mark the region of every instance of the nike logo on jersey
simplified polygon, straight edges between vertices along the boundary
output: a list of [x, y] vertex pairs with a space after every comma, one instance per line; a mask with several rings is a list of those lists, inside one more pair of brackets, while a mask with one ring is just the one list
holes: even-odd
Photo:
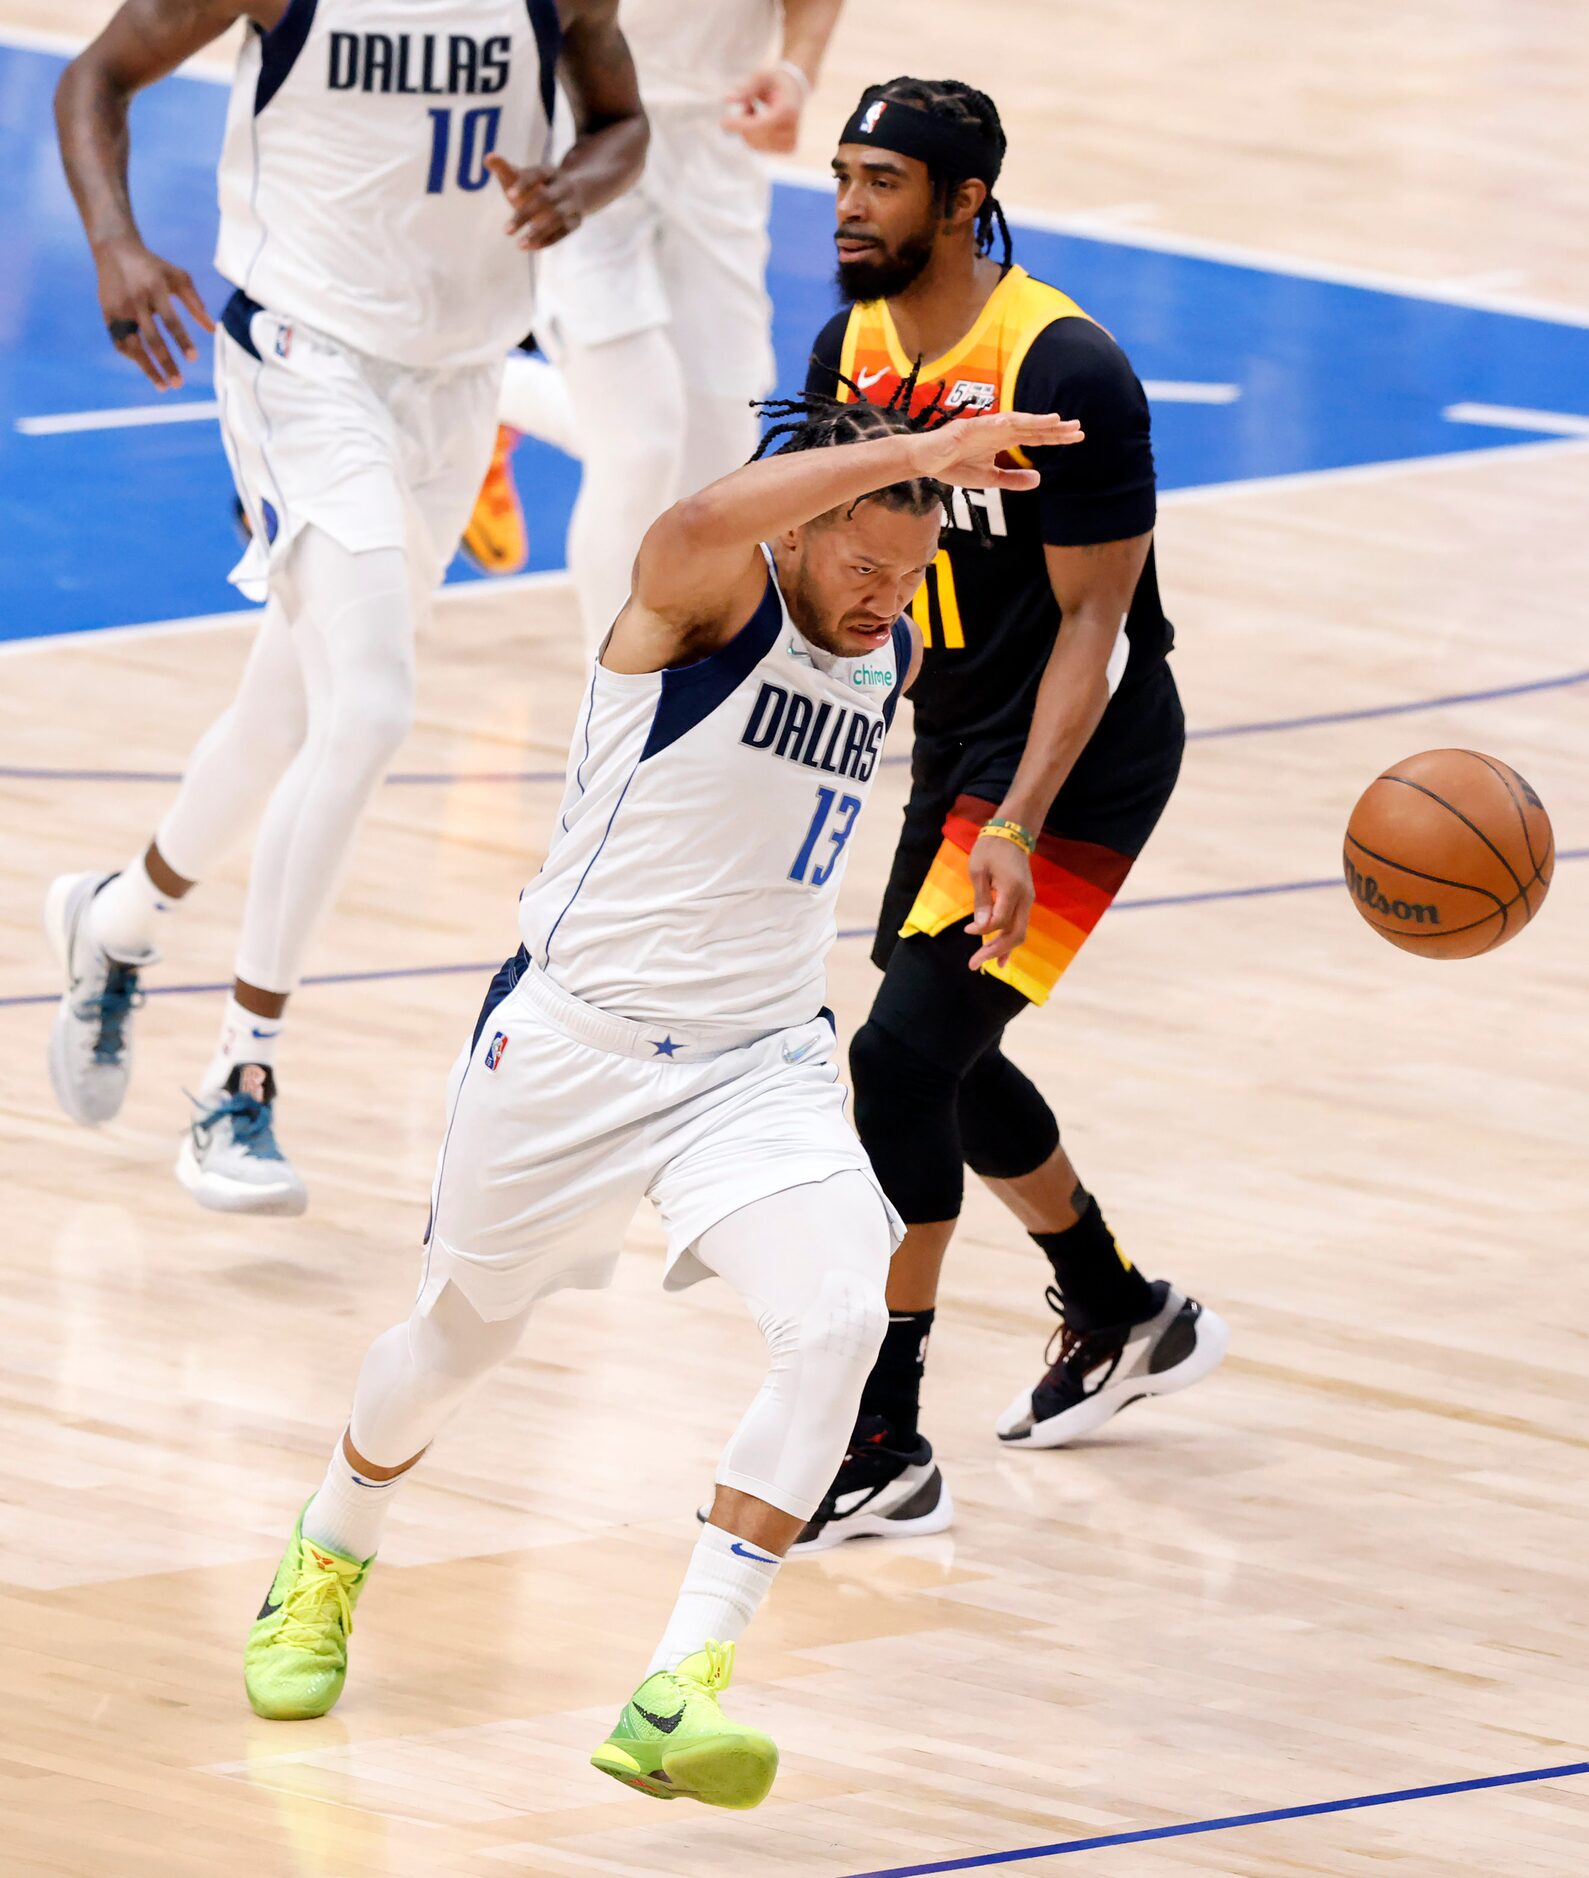
[[635, 1701], [631, 1701], [631, 1706], [642, 1719], [664, 1734], [670, 1734], [676, 1729], [683, 1717], [684, 1712], [683, 1707], [671, 1716], [665, 1718], [654, 1714]]
[[885, 367], [869, 371], [865, 370], [857, 371], [855, 381], [858, 388], [863, 391], [870, 389], [888, 374], [889, 368]]
[[802, 692], [791, 692], [769, 681], [763, 681], [740, 739], [749, 748], [767, 750], [791, 763], [861, 782], [869, 781], [880, 755], [885, 728], [883, 717], [824, 700], [818, 705]]

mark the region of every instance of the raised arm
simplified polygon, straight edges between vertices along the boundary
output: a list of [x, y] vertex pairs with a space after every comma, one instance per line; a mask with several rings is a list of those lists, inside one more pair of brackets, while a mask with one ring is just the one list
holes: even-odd
[[558, 0], [563, 39], [557, 74], [573, 111], [577, 138], [559, 166], [518, 168], [497, 153], [486, 159], [513, 208], [506, 230], [526, 250], [541, 250], [565, 238], [589, 215], [609, 203], [639, 180], [649, 136], [629, 48], [618, 25], [618, 0]]
[[670, 508], [648, 531], [637, 559], [632, 597], [615, 628], [603, 661], [613, 669], [635, 672], [659, 670], [687, 656], [702, 656], [736, 632], [756, 607], [766, 578], [759, 545], [894, 483], [923, 478], [950, 484], [1022, 490], [1037, 487], [1037, 472], [998, 461], [1011, 448], [1039, 448], [1081, 441], [1080, 425], [1053, 414], [1015, 412], [961, 420], [927, 432], [908, 432], [821, 449], [779, 453], [747, 465]]
[[174, 301], [178, 301], [204, 330], [214, 326], [187, 272], [148, 249], [139, 232], [128, 190], [129, 108], [133, 94], [167, 74], [246, 16], [268, 30], [283, 14], [288, 0], [126, 0], [99, 36], [67, 66], [55, 93], [55, 113], [62, 161], [95, 260], [101, 311], [114, 343], [161, 391], [181, 386], [182, 376], [166, 338], [191, 362], [198, 354]]

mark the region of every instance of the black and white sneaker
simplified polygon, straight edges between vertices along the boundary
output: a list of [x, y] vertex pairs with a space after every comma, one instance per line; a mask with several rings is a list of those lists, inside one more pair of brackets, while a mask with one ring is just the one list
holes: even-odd
[[[1229, 1328], [1223, 1319], [1162, 1281], [1152, 1283], [1155, 1313], [1138, 1323], [1082, 1333], [1062, 1321], [1047, 1354], [1051, 1365], [1042, 1380], [1016, 1397], [996, 1424], [1000, 1441], [1046, 1449], [1061, 1446], [1093, 1431], [1133, 1401], [1182, 1390], [1209, 1375], [1223, 1358], [1229, 1342]], [[1051, 1285], [1046, 1294], [1053, 1309], [1062, 1310], [1060, 1294]]]
[[820, 1552], [857, 1537], [914, 1537], [943, 1532], [953, 1523], [953, 1501], [927, 1439], [918, 1436], [907, 1446], [892, 1443], [888, 1425], [880, 1416], [861, 1416], [847, 1453], [831, 1489], [790, 1550], [790, 1556]]

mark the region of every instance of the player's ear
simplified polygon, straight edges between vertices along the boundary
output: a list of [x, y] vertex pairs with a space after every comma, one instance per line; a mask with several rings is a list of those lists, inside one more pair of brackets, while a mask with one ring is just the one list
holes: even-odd
[[955, 232], [970, 227], [989, 195], [988, 187], [981, 179], [971, 178], [960, 183], [949, 194], [945, 209], [944, 220], [947, 231]]

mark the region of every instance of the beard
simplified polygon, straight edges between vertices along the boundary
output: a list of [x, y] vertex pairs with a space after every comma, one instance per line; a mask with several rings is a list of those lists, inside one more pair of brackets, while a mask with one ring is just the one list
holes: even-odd
[[908, 238], [894, 251], [880, 246], [866, 259], [838, 263], [835, 280], [841, 293], [850, 302], [864, 302], [890, 299], [906, 291], [921, 276], [932, 256], [933, 244], [931, 233], [922, 233]]

